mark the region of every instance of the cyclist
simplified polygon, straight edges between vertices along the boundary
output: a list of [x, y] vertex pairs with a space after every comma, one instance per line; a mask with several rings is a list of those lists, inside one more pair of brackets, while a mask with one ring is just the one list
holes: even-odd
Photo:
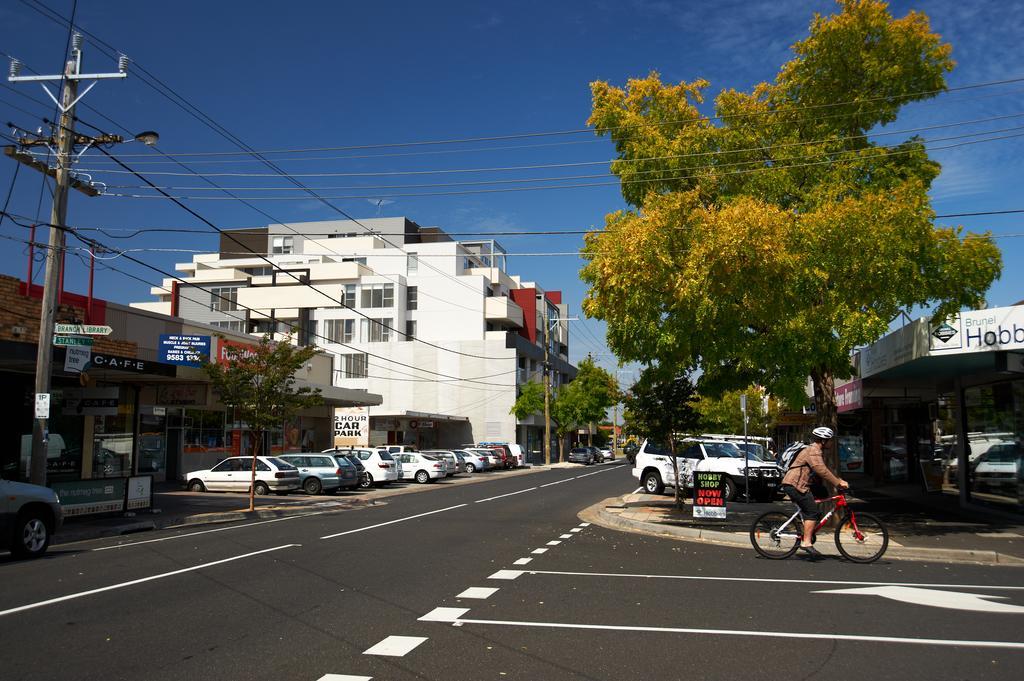
[[816, 476], [841, 489], [849, 488], [848, 483], [831, 472], [826, 465], [823, 458], [823, 452], [826, 447], [834, 446], [834, 433], [829, 427], [816, 427], [812, 432], [812, 442], [797, 454], [782, 481], [782, 489], [787, 495], [801, 510], [803, 517], [803, 531], [800, 549], [812, 559], [818, 559], [823, 555], [815, 549], [811, 542], [814, 528], [821, 515], [810, 488]]

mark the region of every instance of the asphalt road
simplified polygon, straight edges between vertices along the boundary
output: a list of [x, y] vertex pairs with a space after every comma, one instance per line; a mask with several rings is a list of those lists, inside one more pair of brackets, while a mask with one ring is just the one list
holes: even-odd
[[391, 497], [385, 505], [338, 513], [157, 533], [57, 547], [41, 561], [15, 562], [0, 558], [0, 677], [7, 679], [289, 679], [339, 681], [362, 679], [763, 679], [794, 678], [1017, 679], [1024, 656], [1024, 573], [1018, 569], [885, 561], [865, 566], [838, 561], [766, 561], [745, 550], [626, 534], [583, 524], [576, 515], [583, 507], [635, 487], [626, 467], [606, 465], [554, 470], [471, 485], [440, 486], [426, 493]]

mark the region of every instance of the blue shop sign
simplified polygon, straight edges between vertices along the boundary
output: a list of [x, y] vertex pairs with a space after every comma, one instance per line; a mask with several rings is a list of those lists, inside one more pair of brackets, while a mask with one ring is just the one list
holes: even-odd
[[205, 362], [209, 360], [211, 351], [211, 336], [201, 335], [161, 334], [159, 345], [159, 360], [166, 363], [184, 366], [200, 367]]

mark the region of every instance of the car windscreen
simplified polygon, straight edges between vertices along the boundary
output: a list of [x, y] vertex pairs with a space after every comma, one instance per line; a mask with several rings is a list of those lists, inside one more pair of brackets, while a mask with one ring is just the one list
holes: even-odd
[[759, 444], [747, 442], [749, 443], [734, 443], [741, 451], [746, 451], [752, 460], [765, 460], [764, 448]]
[[737, 446], [731, 443], [705, 443], [703, 445], [708, 457], [723, 458], [743, 458], [743, 455]]

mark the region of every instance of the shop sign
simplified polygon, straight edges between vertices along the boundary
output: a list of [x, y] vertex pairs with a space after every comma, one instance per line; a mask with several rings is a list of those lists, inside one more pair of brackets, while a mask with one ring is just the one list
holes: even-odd
[[723, 472], [701, 471], [694, 471], [693, 476], [693, 517], [698, 518], [712, 518], [725, 519], [727, 512], [725, 498], [725, 477]]
[[211, 356], [211, 337], [203, 335], [162, 334], [159, 338], [159, 360], [173, 365], [199, 367]]
[[[218, 342], [217, 362], [222, 363], [230, 361], [232, 356], [248, 358], [256, 356], [257, 346], [251, 344], [232, 341], [219, 337]], [[229, 350], [235, 351], [229, 354]]]
[[333, 435], [335, 447], [344, 446], [367, 446], [369, 442], [369, 407], [354, 407], [342, 408], [335, 408]]
[[127, 510], [132, 510], [152, 507], [152, 476], [145, 476], [135, 476], [128, 479], [127, 486], [127, 495], [126, 506]]
[[64, 371], [78, 374], [85, 370], [91, 360], [91, 347], [67, 347], [65, 353]]
[[114, 416], [118, 415], [119, 387], [67, 388], [63, 389], [64, 409], [64, 414], [74, 416]]
[[62, 510], [65, 516], [73, 516], [97, 513], [115, 512], [124, 510], [127, 479], [122, 478], [61, 482], [52, 483], [52, 487], [59, 497]]
[[165, 384], [157, 386], [157, 393], [156, 404], [164, 406], [205, 406], [207, 402], [207, 386], [203, 384]]
[[101, 369], [111, 369], [133, 373], [169, 376], [176, 376], [176, 367], [172, 365], [129, 357], [120, 356], [104, 353], [94, 353], [91, 360], [94, 368]]
[[430, 420], [409, 420], [409, 429], [431, 429], [435, 427], [434, 421]]
[[859, 409], [863, 407], [862, 385], [862, 380], [858, 379], [835, 388], [835, 399], [838, 413], [843, 413]]
[[1024, 305], [963, 312], [950, 319], [935, 322], [929, 328], [929, 343], [931, 355], [959, 354], [988, 351], [1007, 350], [1024, 350]]

